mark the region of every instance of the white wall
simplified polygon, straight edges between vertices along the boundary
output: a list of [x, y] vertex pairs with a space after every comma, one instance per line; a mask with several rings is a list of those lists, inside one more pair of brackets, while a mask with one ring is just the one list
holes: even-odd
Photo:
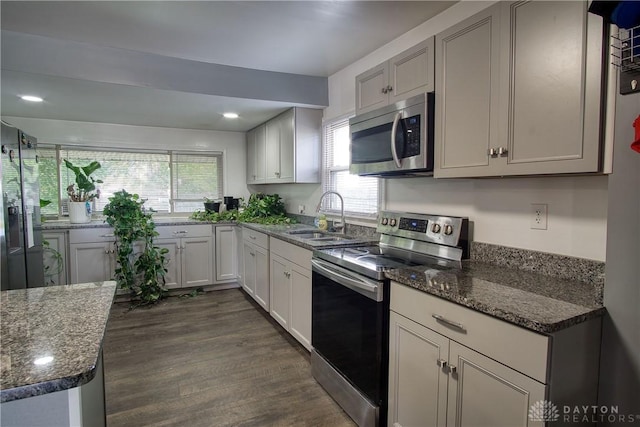
[[46, 143], [105, 148], [124, 148], [199, 151], [224, 151], [224, 195], [247, 198], [249, 193], [246, 187], [246, 138], [244, 132], [229, 132], [138, 126], [103, 123], [70, 121], [13, 117], [2, 117], [5, 121], [36, 137], [40, 143]]
[[[386, 180], [384, 208], [403, 211], [468, 216], [474, 223], [474, 240], [478, 241], [604, 261], [606, 249], [607, 193], [607, 176], [573, 176], [567, 177], [513, 178], [465, 180], [437, 180], [430, 178], [414, 178]], [[355, 76], [403, 51], [408, 48], [489, 6], [495, 2], [462, 1], [437, 16], [329, 77], [329, 105], [324, 111], [324, 121], [354, 113], [355, 109]], [[296, 212], [299, 204], [306, 205], [308, 214], [312, 214], [322, 192], [320, 186], [270, 185], [256, 187], [258, 191], [281, 194], [290, 212]], [[549, 207], [548, 231], [530, 230], [529, 215], [531, 203], [547, 203]]]

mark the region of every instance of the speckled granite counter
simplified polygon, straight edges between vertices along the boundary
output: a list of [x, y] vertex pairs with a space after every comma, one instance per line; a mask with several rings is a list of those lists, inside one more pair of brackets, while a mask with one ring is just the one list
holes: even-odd
[[[67, 220], [47, 220], [41, 224], [44, 231], [50, 230], [71, 229], [98, 228], [108, 228], [111, 226], [106, 223], [104, 219], [95, 219], [88, 223], [74, 224], [71, 223]], [[235, 224], [235, 222], [213, 222], [193, 220], [193, 219], [186, 217], [160, 217], [158, 218], [154, 218], [155, 225], [159, 227], [163, 226], [178, 225], [212, 224], [213, 225], [224, 225]]]
[[[241, 223], [243, 227], [255, 230], [277, 238], [306, 249], [310, 250], [334, 247], [347, 247], [360, 246], [379, 243], [377, 238], [365, 236], [348, 236], [348, 239], [336, 241], [314, 241], [298, 237], [294, 234], [287, 233], [294, 230], [307, 230], [320, 231], [313, 226], [302, 224], [278, 225], [267, 225], [252, 223]], [[342, 236], [337, 233], [330, 233], [330, 235]]]
[[1, 308], [1, 360], [0, 399], [2, 403], [68, 389], [85, 384], [93, 379], [116, 286], [115, 281], [3, 291], [0, 294]]
[[463, 261], [461, 269], [435, 269], [431, 267], [408, 267], [387, 272], [387, 277], [400, 283], [537, 332], [544, 333], [552, 333], [603, 314], [601, 295], [597, 286], [579, 281], [559, 278], [478, 261]]

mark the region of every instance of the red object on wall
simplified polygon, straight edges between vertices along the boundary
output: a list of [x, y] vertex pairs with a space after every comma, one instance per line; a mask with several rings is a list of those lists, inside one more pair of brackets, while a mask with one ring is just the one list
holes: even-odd
[[635, 129], [635, 139], [631, 146], [632, 149], [640, 153], [640, 114], [635, 120], [633, 124], [633, 125]]

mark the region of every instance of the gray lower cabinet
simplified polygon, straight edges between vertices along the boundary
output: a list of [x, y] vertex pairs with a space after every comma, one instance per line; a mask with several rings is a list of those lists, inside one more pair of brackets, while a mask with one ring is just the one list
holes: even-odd
[[602, 18], [587, 12], [588, 2], [559, 1], [553, 2], [520, 1], [516, 2], [501, 2], [446, 30], [436, 36], [436, 64], [438, 71], [436, 80], [435, 177], [454, 177], [580, 173], [597, 172], [601, 169], [600, 106], [602, 78]]
[[47, 231], [43, 233], [43, 239], [46, 244], [43, 251], [44, 263], [45, 270], [44, 275], [46, 285], [66, 285], [68, 282], [67, 276], [68, 270], [67, 264], [68, 256], [67, 252], [68, 248], [67, 237], [68, 231]]
[[237, 280], [238, 261], [237, 250], [236, 230], [238, 227], [231, 225], [226, 226], [214, 226], [215, 232], [215, 279], [216, 283], [223, 283]]
[[269, 258], [269, 236], [265, 234], [249, 229], [245, 228], [242, 233], [243, 239], [243, 256], [244, 270], [242, 280], [242, 287], [260, 306], [268, 312], [270, 307]]
[[[596, 405], [600, 334], [600, 319], [590, 320], [549, 335], [540, 334], [396, 283], [392, 283], [389, 341], [389, 402], [388, 425], [392, 427], [460, 426], [521, 427], [543, 426], [544, 422], [528, 416], [532, 406], [545, 399], [558, 407], [562, 417], [563, 406]], [[433, 314], [441, 316], [459, 326], [437, 321]], [[587, 420], [580, 425], [590, 425]], [[564, 425], [562, 418], [557, 425]]]
[[270, 315], [308, 350], [311, 350], [311, 302], [312, 283], [311, 262], [312, 252], [276, 238], [271, 237], [270, 242]]
[[69, 280], [71, 284], [80, 283], [85, 283], [105, 281], [113, 279], [116, 265], [114, 244], [115, 240], [112, 229], [108, 228], [98, 228], [94, 229], [73, 229], [69, 230]]

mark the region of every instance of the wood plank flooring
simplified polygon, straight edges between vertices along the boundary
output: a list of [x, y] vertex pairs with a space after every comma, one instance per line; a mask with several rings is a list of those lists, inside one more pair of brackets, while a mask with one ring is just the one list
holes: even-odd
[[270, 317], [239, 289], [209, 292], [192, 298], [172, 297], [151, 308], [141, 308], [129, 311], [127, 303], [113, 304], [104, 343], [106, 406], [108, 427], [171, 426], [311, 426], [354, 427], [354, 423], [311, 377], [308, 352], [273, 321]]

